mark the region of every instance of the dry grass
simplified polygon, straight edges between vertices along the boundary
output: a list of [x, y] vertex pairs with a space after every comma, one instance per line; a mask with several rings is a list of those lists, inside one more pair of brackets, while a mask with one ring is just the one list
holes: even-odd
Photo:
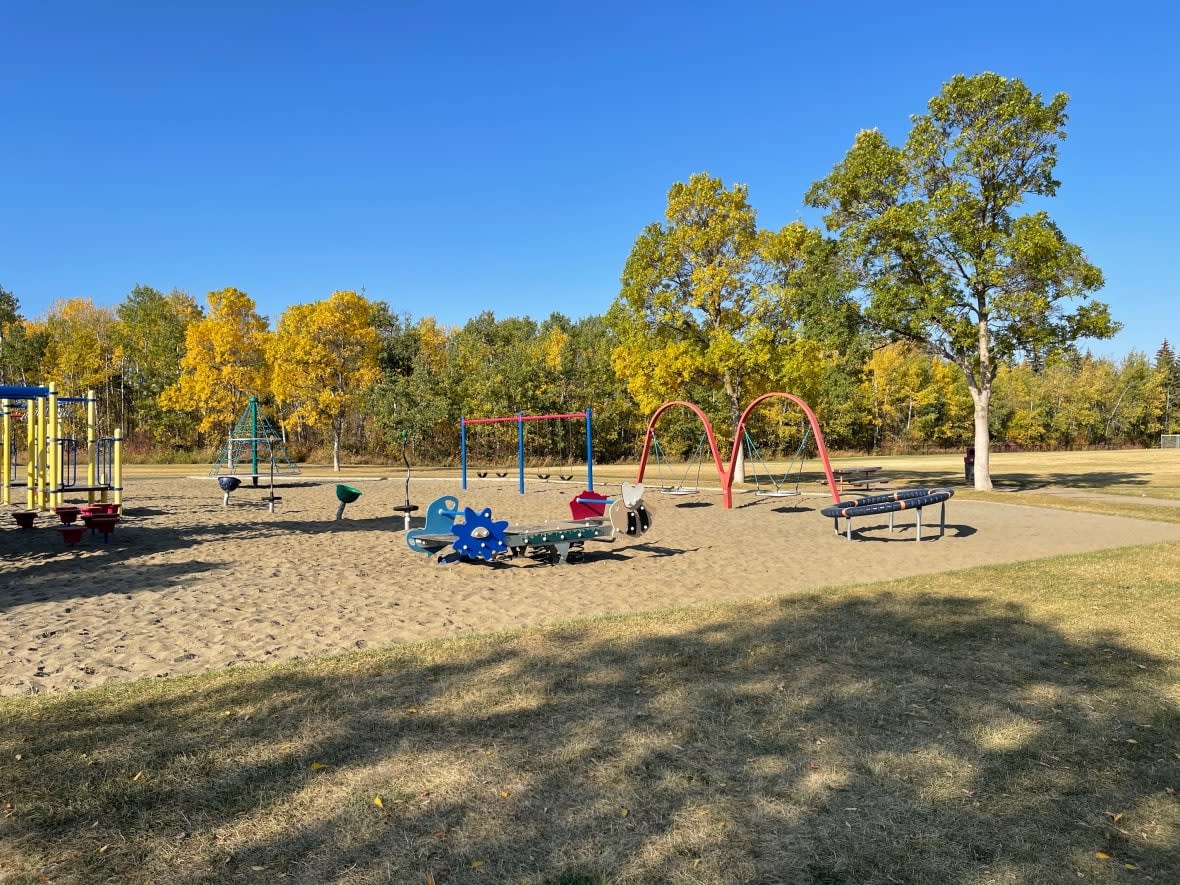
[[[145, 682], [61, 696], [0, 701], [0, 879], [17, 883], [405, 882], [464, 883], [1007, 883], [1180, 881], [1180, 543], [958, 572], [739, 605], [621, 617], [198, 677]], [[1165, 490], [1180, 477], [1106, 453], [1110, 486]], [[1027, 487], [1046, 481], [1046, 499], [1077, 501], [1048, 493], [1063, 465], [1031, 464]], [[920, 460], [909, 468], [889, 463], [890, 474], [943, 470]]]

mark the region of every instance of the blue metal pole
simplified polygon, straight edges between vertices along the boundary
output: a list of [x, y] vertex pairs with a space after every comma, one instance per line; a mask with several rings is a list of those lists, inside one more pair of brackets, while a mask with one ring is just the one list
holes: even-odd
[[587, 490], [593, 491], [593, 466], [592, 443], [592, 413], [591, 408], [587, 407], [585, 411], [586, 463], [587, 461]]
[[519, 475], [519, 494], [525, 495], [525, 458], [524, 435], [524, 426], [523, 413], [518, 413], [517, 417], [518, 429], [518, 453]]
[[467, 455], [466, 432], [466, 423], [465, 418], [461, 417], [460, 423], [461, 437], [461, 489], [467, 490]]

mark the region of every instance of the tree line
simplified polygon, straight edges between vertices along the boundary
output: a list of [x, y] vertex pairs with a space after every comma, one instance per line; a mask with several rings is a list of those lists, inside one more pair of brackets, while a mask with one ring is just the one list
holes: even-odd
[[[596, 460], [610, 461], [636, 458], [648, 413], [667, 398], [690, 399], [715, 416], [723, 433], [732, 429], [729, 397], [691, 363], [642, 366], [623, 344], [626, 333], [607, 314], [572, 320], [557, 312], [542, 321], [483, 312], [458, 328], [443, 328], [433, 318], [394, 314], [385, 303], [342, 291], [316, 303], [290, 307], [271, 328], [247, 294], [232, 288], [209, 293], [205, 307], [186, 294], [137, 286], [119, 306], [105, 309], [84, 298], [62, 301], [36, 321], [22, 318], [16, 297], [0, 289], [0, 383], [23, 385], [55, 380], [66, 394], [97, 390], [104, 428], [119, 427], [138, 456], [167, 458], [172, 451], [209, 458], [253, 394], [286, 430], [289, 450], [298, 457], [394, 459], [404, 439], [421, 463], [454, 464], [458, 456], [459, 418], [593, 411]], [[747, 399], [772, 388], [799, 393], [818, 412], [829, 444], [837, 449], [889, 453], [956, 449], [972, 443], [973, 403], [962, 374], [950, 363], [904, 340], [876, 345], [863, 330], [841, 351], [805, 336], [791, 343], [775, 376], [741, 393]], [[1117, 361], [1077, 352], [1056, 354], [1041, 365], [1025, 360], [999, 368], [989, 417], [995, 440], [1024, 448], [1154, 445], [1161, 432], [1180, 432], [1180, 360], [1166, 340], [1152, 359], [1136, 351]], [[529, 462], [557, 466], [582, 462], [584, 455], [583, 429], [577, 421], [529, 425]], [[761, 453], [789, 459], [805, 439], [801, 415], [791, 406], [768, 405], [757, 414], [751, 431]], [[469, 434], [471, 463], [490, 467], [515, 462], [516, 426], [477, 426]], [[691, 457], [699, 440], [696, 422], [671, 412], [659, 431], [662, 446], [674, 460]]]
[[[317, 302], [289, 307], [272, 325], [236, 287], [210, 292], [203, 305], [187, 293], [138, 286], [112, 310], [80, 298], [59, 302], [44, 318], [25, 319], [16, 296], [0, 290], [0, 382], [25, 384], [53, 378], [66, 390], [99, 389], [105, 417], [143, 453], [216, 448], [251, 394], [276, 416], [294, 455], [389, 457], [409, 443], [422, 463], [449, 463], [457, 459], [459, 418], [593, 410], [597, 459], [635, 458], [646, 417], [663, 400], [688, 399], [704, 407], [724, 435], [732, 429], [745, 403], [766, 390], [789, 390], [813, 404], [832, 447], [860, 451], [905, 451], [977, 447], [976, 487], [990, 488], [987, 454], [993, 439], [1026, 448], [1149, 445], [1180, 425], [1180, 367], [1166, 340], [1152, 359], [1138, 352], [1114, 362], [1080, 350], [1079, 342], [1110, 337], [1119, 327], [1106, 304], [1092, 299], [1104, 277], [1043, 209], [1021, 211], [1028, 199], [1043, 207], [1060, 185], [1053, 177], [1058, 144], [1065, 138], [1067, 96], [1035, 95], [1020, 81], [989, 73], [952, 78], [914, 121], [907, 140], [894, 146], [877, 129], [859, 132], [846, 156], [808, 190], [803, 202], [825, 212], [823, 230], [795, 221], [775, 231], [760, 227], [747, 188], [700, 173], [670, 187], [663, 217], [641, 231], [623, 265], [619, 291], [605, 314], [573, 320], [557, 312], [542, 320], [482, 313], [456, 329], [403, 313], [357, 292], [338, 291]], [[784, 457], [805, 446], [805, 429], [792, 409], [766, 407], [750, 429], [760, 451]], [[567, 422], [530, 425], [528, 458], [536, 464], [576, 460], [575, 428]], [[514, 458], [515, 429], [490, 425], [472, 432], [471, 459], [489, 464]], [[664, 451], [683, 457], [694, 451], [700, 434], [693, 421], [672, 414], [660, 429]]]

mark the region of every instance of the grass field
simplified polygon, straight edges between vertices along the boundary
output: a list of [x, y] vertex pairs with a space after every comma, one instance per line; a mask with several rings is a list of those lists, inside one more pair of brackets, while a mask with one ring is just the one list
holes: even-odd
[[[407, 882], [420, 883], [933, 883], [1180, 882], [1180, 544], [1163, 544], [833, 589], [742, 604], [600, 619], [505, 634], [396, 647], [341, 657], [0, 702], [0, 880], [17, 883]], [[1180, 521], [1180, 453], [1121, 452], [994, 455], [995, 500]], [[961, 457], [871, 459], [899, 480], [934, 484], [962, 474]]]

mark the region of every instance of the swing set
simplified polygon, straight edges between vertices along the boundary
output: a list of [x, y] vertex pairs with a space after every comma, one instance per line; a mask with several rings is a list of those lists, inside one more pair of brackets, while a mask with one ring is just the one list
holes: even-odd
[[[697, 416], [704, 429], [697, 451], [697, 477], [707, 451], [713, 462], [721, 487], [724, 509], [733, 509], [732, 486], [744, 443], [757, 463], [761, 465], [770, 483], [766, 489], [761, 486], [760, 473], [755, 474], [755, 494], [764, 497], [783, 497], [798, 495], [803, 462], [811, 436], [814, 440], [830, 492], [836, 504], [840, 503], [839, 490], [831, 466], [826, 444], [815, 413], [806, 402], [794, 394], [777, 391], [763, 394], [750, 402], [738, 421], [727, 467], [723, 465], [713, 428], [706, 414], [696, 404], [682, 400], [669, 401], [657, 408], [648, 423], [639, 464], [636, 482], [641, 484], [650, 458], [655, 458], [657, 469], [666, 472], [668, 466], [666, 453], [656, 438], [655, 429], [661, 416], [672, 408], [687, 408]], [[763, 403], [776, 398], [789, 400], [802, 410], [808, 426], [796, 452], [799, 463], [794, 490], [788, 489], [790, 470], [781, 482], [773, 477], [746, 430], [747, 423], [754, 410]], [[666, 494], [694, 495], [700, 489], [687, 484], [688, 470], [680, 485], [668, 485], [661, 489]]]
[[[593, 491], [593, 465], [592, 412], [588, 407], [584, 412], [532, 415], [518, 414], [514, 416], [479, 418], [460, 418], [461, 487], [465, 491], [468, 486], [468, 427], [479, 425], [515, 423], [517, 428], [517, 469], [520, 495], [525, 493], [526, 444], [525, 433], [525, 423], [539, 421], [585, 420], [586, 489]], [[538, 477], [547, 480], [551, 474], [538, 472]], [[562, 479], [572, 479], [572, 474], [560, 474]], [[477, 475], [486, 477], [486, 471], [478, 471]], [[505, 476], [507, 472], [496, 471], [498, 476]]]
[[[742, 430], [746, 450], [759, 469], [754, 471], [755, 495], [761, 497], [778, 498], [799, 496], [803, 465], [804, 465], [811, 433], [810, 425], [805, 425], [801, 440], [787, 469], [780, 481], [771, 471], [747, 428]], [[763, 475], [769, 483], [769, 487], [763, 488]], [[793, 476], [794, 488], [789, 488]]]
[[[707, 451], [708, 437], [706, 433], [701, 433], [691, 459], [685, 462], [683, 475], [678, 481], [673, 478], [674, 468], [666, 451], [653, 431], [651, 439], [652, 449], [652, 456], [656, 463], [657, 471], [661, 478], [659, 489], [661, 493], [676, 496], [696, 495], [700, 489], [700, 476], [705, 455]], [[689, 485], [689, 478], [695, 467], [694, 484]]]

